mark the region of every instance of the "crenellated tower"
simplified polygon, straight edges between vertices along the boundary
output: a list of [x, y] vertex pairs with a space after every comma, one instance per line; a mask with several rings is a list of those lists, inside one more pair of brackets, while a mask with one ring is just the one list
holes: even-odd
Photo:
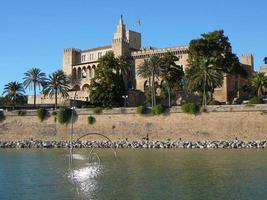
[[63, 50], [63, 70], [66, 74], [67, 75], [71, 75], [72, 73], [72, 66], [76, 64], [80, 63], [81, 57], [81, 50], [79, 49], [71, 48], [67, 48]]
[[123, 22], [122, 15], [119, 20], [119, 22], [117, 26], [117, 31], [114, 35], [112, 43], [112, 49], [115, 55], [115, 56], [119, 56], [127, 54], [130, 50], [129, 46], [129, 42], [126, 36], [126, 28]]
[[240, 59], [241, 61], [241, 62], [249, 74], [252, 74], [254, 71], [254, 59], [253, 54], [242, 54]]

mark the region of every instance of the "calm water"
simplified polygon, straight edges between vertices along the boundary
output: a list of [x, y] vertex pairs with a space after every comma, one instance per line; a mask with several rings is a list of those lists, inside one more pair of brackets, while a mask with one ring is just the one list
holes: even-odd
[[95, 155], [93, 164], [88, 163], [88, 157], [90, 150], [75, 150], [74, 160], [72, 165], [69, 164], [68, 153], [68, 149], [51, 149], [49, 150], [0, 150], [0, 200], [11, 199], [29, 200], [32, 199], [98, 199], [102, 200], [110, 199], [114, 200], [139, 199], [151, 200], [162, 199], [197, 200], [206, 199], [231, 199], [235, 200], [242, 199], [267, 199], [267, 150], [119, 150], [115, 159], [112, 150], [96, 150], [101, 160], [100, 166]]

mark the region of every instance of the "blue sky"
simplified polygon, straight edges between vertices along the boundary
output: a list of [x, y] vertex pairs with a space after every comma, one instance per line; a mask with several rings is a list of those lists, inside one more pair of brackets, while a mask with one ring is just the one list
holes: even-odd
[[[122, 0], [46, 0], [42, 1], [32, 0], [0, 0], [0, 67], [1, 71], [0, 80], [0, 93], [1, 95], [5, 84], [11, 81], [22, 81], [24, 72], [33, 67], [38, 67], [48, 74], [58, 69], [62, 69], [62, 48], [73, 47], [84, 49], [92, 48], [97, 46], [110, 44], [120, 15], [123, 14], [125, 22], [128, 28], [142, 32], [143, 46], [166, 47], [187, 44], [193, 39], [199, 37], [201, 33], [208, 32], [218, 29], [224, 29], [231, 42], [233, 47], [233, 51], [239, 55], [243, 53], [253, 53], [255, 57], [255, 63], [256, 69], [263, 64], [263, 59], [267, 54], [267, 11], [267, 0], [223, 0], [219, 1], [213, 0], [204, 0], [200, 1], [194, 0], [167, 0], [163, 1], [147, 0], [134, 0], [130, 1]], [[141, 28], [137, 24], [138, 19], [141, 19]]]

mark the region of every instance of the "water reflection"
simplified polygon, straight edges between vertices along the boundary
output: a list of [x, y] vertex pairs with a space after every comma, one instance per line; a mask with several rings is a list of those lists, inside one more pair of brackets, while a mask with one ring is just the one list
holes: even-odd
[[68, 176], [68, 177], [75, 186], [77, 191], [79, 194], [84, 196], [89, 197], [94, 194], [98, 187], [97, 181], [96, 178], [103, 173], [102, 167], [96, 163], [91, 163], [93, 164], [88, 164], [88, 166], [78, 169], [71, 171], [70, 172]]
[[[73, 184], [75, 189], [79, 196], [82, 196], [88, 198], [92, 198], [95, 194], [99, 186], [98, 187], [97, 177], [101, 175], [103, 175], [103, 166], [100, 165], [100, 161], [96, 161], [93, 156], [92, 159], [88, 159], [87, 157], [80, 154], [72, 154], [72, 161], [69, 170], [68, 175], [67, 175], [71, 183]], [[81, 161], [82, 160], [87, 160], [87, 162], [82, 165], [83, 167], [79, 166], [78, 168], [74, 169], [74, 165], [75, 160]]]
[[[72, 158], [76, 160], [86, 160], [86, 157], [80, 154], [72, 154]], [[68, 157], [70, 156], [68, 155], [67, 155]]]

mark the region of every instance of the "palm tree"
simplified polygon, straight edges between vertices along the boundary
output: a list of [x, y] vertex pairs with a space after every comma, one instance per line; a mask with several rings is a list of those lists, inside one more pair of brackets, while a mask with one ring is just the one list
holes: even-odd
[[171, 89], [175, 87], [179, 87], [181, 85], [181, 81], [184, 75], [183, 68], [175, 63], [178, 59], [173, 53], [169, 52], [162, 57], [162, 64], [160, 70], [160, 76], [165, 84], [166, 84], [168, 93], [168, 104], [170, 108], [171, 106]]
[[41, 72], [41, 69], [37, 68], [33, 68], [24, 73], [24, 75], [25, 75], [23, 84], [25, 88], [30, 88], [31, 90], [33, 86], [34, 94], [34, 108], [36, 105], [36, 87], [39, 87], [39, 90], [41, 86], [43, 86], [46, 80], [46, 76], [45, 73]]
[[43, 94], [46, 96], [49, 95], [50, 97], [54, 96], [55, 98], [55, 110], [57, 107], [57, 101], [58, 95], [62, 95], [63, 98], [68, 97], [69, 86], [70, 82], [66, 75], [62, 70], [58, 70], [50, 75], [44, 86], [43, 90]]
[[9, 82], [9, 83], [5, 85], [4, 89], [3, 94], [6, 97], [11, 99], [13, 105], [13, 109], [15, 109], [16, 100], [20, 97], [24, 96], [25, 90], [24, 92], [23, 84], [22, 84], [18, 82]]
[[121, 73], [123, 76], [127, 76], [130, 69], [132, 58], [129, 56], [125, 56], [125, 55], [123, 56], [119, 56], [117, 59], [117, 67], [116, 71], [117, 71], [116, 73], [118, 74], [118, 71], [121, 72]]
[[215, 88], [217, 87], [221, 87], [223, 82], [223, 72], [219, 69], [218, 69], [214, 63], [216, 63], [215, 59], [213, 58], [206, 58], [202, 57], [199, 61], [197, 66], [192, 66], [186, 70], [186, 76], [188, 83], [188, 88], [190, 91], [194, 91], [201, 92], [203, 95], [203, 105], [206, 106], [207, 104], [207, 94], [208, 92], [213, 93]]
[[260, 73], [255, 73], [250, 80], [250, 84], [252, 88], [256, 91], [258, 97], [260, 97], [265, 93], [267, 92], [267, 77], [264, 72], [258, 72]]
[[162, 61], [160, 57], [156, 55], [153, 55], [149, 60], [145, 60], [143, 64], [139, 66], [138, 72], [137, 72], [140, 77], [147, 79], [145, 78], [149, 78], [150, 81], [151, 79], [151, 88], [152, 90], [151, 99], [152, 106], [153, 108], [156, 104], [156, 98], [155, 83], [155, 79], [159, 77], [160, 75], [160, 67], [162, 63]]

